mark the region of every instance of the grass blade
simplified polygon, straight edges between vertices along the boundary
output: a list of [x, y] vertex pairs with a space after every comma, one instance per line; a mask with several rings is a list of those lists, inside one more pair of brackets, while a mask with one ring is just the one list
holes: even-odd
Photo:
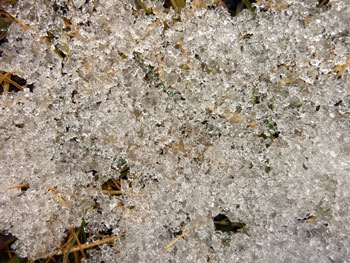
[[185, 4], [185, 0], [171, 0], [171, 2], [174, 8], [178, 13], [179, 11], [180, 13], [181, 9], [185, 8], [186, 2]]
[[[74, 237], [73, 240], [72, 240], [66, 253], [65, 254], [63, 261], [63, 263], [67, 263], [67, 260], [70, 253], [76, 241], [76, 240]], [[82, 232], [85, 224], [85, 222], [83, 219], [82, 222], [76, 234], [78, 237], [81, 230]]]
[[254, 13], [255, 9], [251, 4], [249, 0], [242, 0], [242, 1], [247, 8], [253, 13]]
[[145, 5], [140, 1], [142, 0], [136, 0], [139, 6], [145, 11], [147, 15], [151, 15], [153, 13], [151, 11], [147, 9]]

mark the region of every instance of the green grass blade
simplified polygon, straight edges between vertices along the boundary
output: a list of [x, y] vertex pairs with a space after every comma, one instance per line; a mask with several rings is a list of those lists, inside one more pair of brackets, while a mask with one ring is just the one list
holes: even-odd
[[242, 0], [242, 1], [247, 8], [253, 13], [254, 13], [255, 9], [251, 4], [249, 0]]
[[178, 6], [179, 11], [184, 8], [185, 8], [186, 2], [185, 4], [185, 0], [176, 0], [177, 8]]
[[[75, 244], [76, 243], [76, 239], [74, 238], [73, 238], [72, 242], [71, 242], [67, 252], [65, 255], [64, 260], [63, 258], [63, 263], [67, 263], [67, 260], [69, 255], [72, 248]], [[83, 219], [81, 224], [77, 232], [76, 231], [76, 236], [79, 236], [79, 234], [82, 230], [83, 232], [83, 230], [85, 223], [84, 219]]]
[[182, 11], [180, 10], [184, 8], [186, 4], [185, 0], [170, 0], [173, 7], [176, 12], [180, 13]]
[[145, 5], [140, 1], [142, 0], [137, 0], [137, 2], [141, 8], [145, 11], [147, 15], [151, 15], [153, 13], [151, 11], [147, 9]]
[[241, 222], [241, 226], [244, 234], [246, 234], [249, 238], [250, 236], [245, 227], [245, 224]]
[[145, 64], [144, 60], [143, 59], [139, 54], [135, 52], [134, 55], [134, 57], [136, 60], [140, 65], [144, 71], [149, 77], [155, 83], [162, 88], [163, 92], [164, 92], [176, 102], [182, 98], [181, 93], [174, 89], [171, 89], [166, 86], [163, 81], [159, 78], [157, 74], [149, 65]]

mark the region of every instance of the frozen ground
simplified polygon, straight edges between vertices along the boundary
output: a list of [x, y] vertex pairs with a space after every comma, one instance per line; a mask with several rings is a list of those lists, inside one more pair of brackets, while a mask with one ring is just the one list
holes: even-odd
[[[23, 1], [5, 9], [31, 28], [25, 29], [17, 23], [11, 24], [0, 62], [0, 70], [14, 72], [34, 85], [34, 89], [1, 96], [0, 129], [0, 229], [13, 233], [18, 239], [13, 247], [22, 257], [39, 258], [59, 248], [70, 227], [78, 227], [84, 218], [87, 232], [113, 235], [126, 234], [111, 245], [103, 244], [99, 249], [87, 250], [91, 262], [350, 262], [350, 177], [350, 75], [346, 68], [350, 60], [350, 0], [335, 0], [320, 8], [316, 7], [318, 1], [287, 0], [259, 2], [255, 17], [247, 9], [237, 17], [232, 17], [222, 8], [185, 8], [179, 17], [172, 9], [165, 13], [160, 1], [143, 1], [154, 13], [148, 16], [129, 1]], [[222, 213], [233, 222], [244, 222], [249, 236], [240, 229], [237, 233], [224, 233], [215, 230], [213, 218]], [[122, 195], [111, 195], [101, 186], [113, 177], [121, 182]], [[131, 170], [127, 180], [119, 180], [120, 170], [126, 161]], [[6, 189], [20, 184], [29, 184], [28, 190]], [[165, 251], [161, 250], [180, 235], [180, 239]], [[97, 235], [91, 235], [91, 241], [99, 240]]]

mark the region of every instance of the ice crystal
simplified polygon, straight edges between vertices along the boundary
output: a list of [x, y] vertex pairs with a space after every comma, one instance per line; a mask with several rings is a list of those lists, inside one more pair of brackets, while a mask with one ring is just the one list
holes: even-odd
[[[34, 85], [33, 91], [2, 94], [0, 120], [0, 167], [1, 171], [0, 200], [0, 230], [13, 233], [18, 239], [13, 247], [20, 256], [36, 259], [52, 253], [60, 244], [70, 227], [79, 227], [83, 219], [90, 230], [96, 232], [128, 233], [111, 244], [100, 245], [100, 250], [89, 250], [89, 262], [343, 262], [350, 257], [348, 202], [349, 198], [350, 110], [350, 79], [347, 67], [350, 59], [350, 1], [332, 1], [321, 8], [317, 7], [318, 1], [259, 1], [254, 14], [246, 10], [234, 18], [222, 7], [201, 8], [189, 5], [179, 13], [165, 9], [160, 1], [144, 1], [153, 14], [147, 15], [132, 1], [78, 1], [19, 1], [14, 5], [6, 4], [5, 9], [30, 28], [24, 28], [18, 23], [12, 23], [7, 34], [7, 42], [1, 45], [0, 70], [15, 73]], [[213, 218], [221, 213], [234, 222], [242, 222], [249, 233], [223, 233], [215, 230]], [[122, 195], [110, 195], [101, 186], [112, 178], [120, 178]], [[20, 184], [28, 184], [28, 189], [6, 189]], [[127, 177], [119, 177], [127, 165], [130, 169]], [[175, 244], [167, 245], [180, 236]]]

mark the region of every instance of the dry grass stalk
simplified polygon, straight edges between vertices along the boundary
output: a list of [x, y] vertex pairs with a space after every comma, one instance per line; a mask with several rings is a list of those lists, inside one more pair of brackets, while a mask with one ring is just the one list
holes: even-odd
[[74, 237], [75, 238], [79, 248], [80, 248], [80, 251], [84, 258], [84, 259], [88, 259], [87, 258], [80, 242], [78, 237], [75, 232], [73, 228], [71, 227], [70, 229]]
[[341, 78], [344, 73], [345, 73], [347, 69], [350, 65], [350, 54], [348, 54], [348, 58], [346, 63], [342, 65], [336, 65], [333, 69], [332, 71], [335, 72], [337, 72], [337, 78]]
[[118, 190], [102, 190], [102, 193], [107, 194], [112, 194], [110, 195], [117, 194], [122, 194], [122, 191]]
[[29, 186], [29, 184], [20, 184], [6, 189], [6, 190], [10, 190], [25, 187], [23, 188], [28, 188]]
[[[23, 91], [23, 87], [17, 83], [15, 81], [11, 80], [11, 74], [10, 72], [6, 72], [0, 71], [0, 85], [3, 81], [4, 82], [3, 86], [4, 86], [4, 93], [6, 94], [8, 91], [8, 85], [11, 84], [17, 88], [21, 91]], [[6, 93], [5, 89], [7, 89], [7, 91]]]
[[[107, 243], [113, 241], [117, 238], [126, 235], [127, 232], [125, 232], [119, 236], [114, 236], [101, 240], [98, 241], [90, 244], [83, 244], [80, 246], [75, 246], [69, 251], [71, 252], [80, 251], [82, 249], [87, 249], [100, 245], [104, 243]], [[67, 249], [63, 251], [61, 251], [65, 253], [69, 250]]]
[[13, 20], [14, 21], [21, 25], [25, 30], [29, 30], [30, 28], [29, 26], [22, 22], [14, 16], [8, 12], [6, 12]]
[[58, 190], [52, 187], [48, 187], [48, 190], [52, 192], [52, 194], [56, 200], [60, 202], [65, 205], [68, 205], [67, 201], [57, 195], [59, 193], [60, 193]]
[[2, 32], [2, 34], [0, 36], [0, 40], [4, 39], [6, 37], [7, 33], [8, 32]]
[[181, 234], [176, 238], [172, 241], [166, 246], [162, 249], [162, 253], [164, 253], [166, 251], [172, 246], [179, 240], [184, 236], [187, 234], [191, 233], [189, 232], [185, 232]]

